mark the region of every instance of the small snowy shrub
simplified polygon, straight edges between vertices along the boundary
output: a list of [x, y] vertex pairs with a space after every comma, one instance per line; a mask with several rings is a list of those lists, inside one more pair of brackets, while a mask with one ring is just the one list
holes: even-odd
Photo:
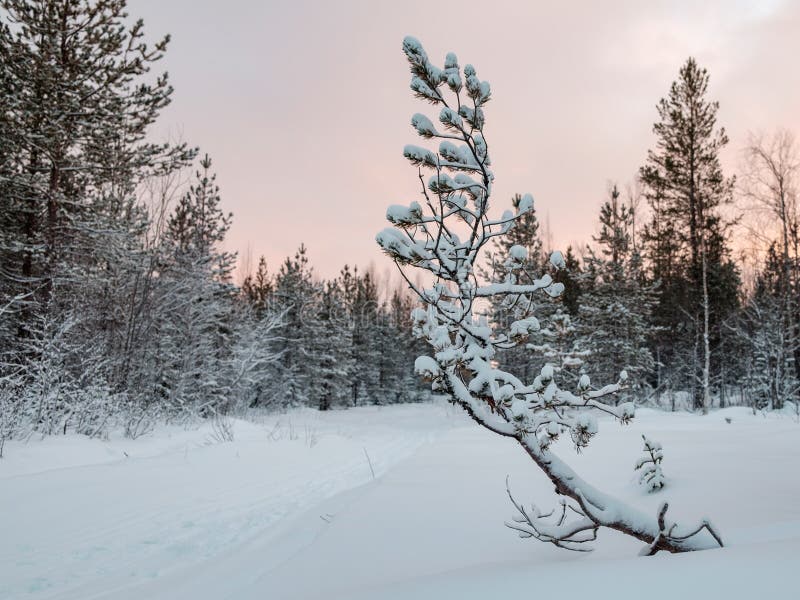
[[[491, 89], [470, 63], [461, 67], [455, 53], [447, 54], [442, 68], [433, 64], [418, 40], [407, 36], [402, 47], [411, 69], [411, 87], [416, 97], [437, 108], [437, 119], [416, 113], [410, 125], [430, 148], [407, 144], [403, 151], [420, 181], [420, 201], [390, 206], [386, 216], [391, 226], [378, 233], [375, 239], [424, 306], [411, 314], [415, 335], [430, 345], [429, 355], [416, 360], [415, 371], [451, 402], [461, 407], [476, 423], [494, 433], [515, 440], [551, 481], [560, 500], [558, 510], [528, 509], [509, 495], [518, 515], [508, 526], [527, 538], [534, 538], [569, 550], [585, 550], [601, 527], [611, 528], [645, 542], [647, 555], [660, 551], [681, 552], [722, 546], [720, 538], [706, 520], [690, 531], [666, 520], [666, 502], [657, 515], [648, 516], [591, 486], [552, 451], [553, 441], [568, 434], [577, 450], [588, 446], [598, 431], [596, 413], [608, 414], [624, 424], [634, 417], [633, 403], [618, 404], [612, 398], [626, 385], [627, 373], [621, 372], [617, 382], [595, 387], [587, 376], [568, 388], [553, 365], [546, 364], [532, 381], [523, 381], [505, 369], [498, 351], [515, 348], [543, 326], [534, 315], [534, 294], [559, 297], [565, 288], [548, 274], [533, 273], [523, 247], [511, 246], [503, 259], [506, 268], [501, 281], [483, 281], [478, 269], [492, 240], [504, 235], [535, 206], [533, 196], [526, 194], [500, 216], [489, 216], [490, 198], [495, 177], [485, 132], [485, 107], [491, 98]], [[507, 328], [488, 320], [485, 305], [505, 300], [519, 307], [520, 317]], [[549, 259], [554, 269], [565, 267], [563, 254], [554, 252]]]
[[649, 492], [653, 492], [664, 487], [665, 481], [661, 467], [663, 456], [662, 447], [660, 443], [653, 441], [642, 435], [644, 442], [644, 450], [646, 454], [636, 462], [635, 469], [641, 471], [639, 482]]
[[235, 438], [234, 427], [234, 423], [232, 419], [229, 415], [216, 412], [212, 419], [212, 432], [210, 435], [210, 439], [215, 442], [220, 443], [233, 442]]
[[13, 438], [17, 432], [19, 424], [18, 414], [14, 409], [11, 386], [4, 385], [0, 381], [0, 458], [3, 458], [3, 453], [5, 442]]

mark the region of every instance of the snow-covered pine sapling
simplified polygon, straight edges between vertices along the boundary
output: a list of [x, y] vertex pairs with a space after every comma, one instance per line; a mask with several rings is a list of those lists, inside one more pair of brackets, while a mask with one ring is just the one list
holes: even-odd
[[[564, 288], [547, 274], [538, 278], [528, 271], [521, 247], [510, 248], [502, 281], [479, 281], [476, 268], [492, 238], [505, 235], [518, 219], [533, 209], [533, 198], [527, 193], [498, 219], [488, 216], [494, 176], [484, 129], [486, 121], [484, 109], [492, 94], [489, 84], [479, 78], [472, 64], [461, 68], [454, 53], [447, 54], [443, 69], [433, 64], [417, 39], [407, 36], [402, 45], [412, 71], [411, 87], [416, 96], [438, 108], [437, 123], [423, 114], [414, 114], [410, 123], [422, 139], [438, 142], [438, 149], [408, 144], [402, 153], [417, 168], [421, 189], [420, 199], [405, 206], [390, 206], [386, 216], [393, 226], [378, 233], [377, 242], [393, 260], [409, 286], [425, 305], [412, 312], [413, 331], [432, 346], [432, 354], [416, 359], [416, 371], [487, 430], [516, 440], [553, 483], [562, 508], [554, 512], [529, 511], [511, 498], [520, 515], [515, 523], [508, 523], [524, 537], [531, 537], [573, 550], [585, 549], [601, 526], [614, 529], [647, 543], [645, 552], [701, 550], [722, 544], [706, 521], [690, 532], [665, 520], [665, 509], [652, 517], [622, 503], [588, 484], [551, 450], [551, 441], [568, 431], [577, 448], [584, 448], [597, 432], [596, 412], [606, 413], [625, 423], [635, 416], [633, 404], [616, 405], [604, 401], [622, 389], [626, 378], [624, 371], [617, 382], [597, 389], [584, 376], [573, 391], [560, 388], [554, 367], [546, 364], [532, 382], [525, 382], [503, 369], [496, 352], [520, 344], [541, 326], [531, 310], [536, 292], [558, 297]], [[506, 297], [524, 314], [505, 331], [489, 322], [485, 312], [490, 300]], [[554, 268], [564, 266], [559, 252], [550, 257]], [[416, 278], [408, 272], [413, 267], [425, 273]]]
[[643, 434], [644, 447], [645, 455], [638, 459], [635, 465], [635, 470], [640, 470], [639, 484], [646, 488], [648, 492], [653, 492], [664, 487], [665, 483], [665, 479], [661, 467], [661, 463], [663, 459], [663, 453], [661, 444], [649, 439]]

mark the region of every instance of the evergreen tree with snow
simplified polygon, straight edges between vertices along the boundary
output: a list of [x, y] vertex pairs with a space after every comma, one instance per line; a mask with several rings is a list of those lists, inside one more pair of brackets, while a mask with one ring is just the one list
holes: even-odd
[[[542, 244], [539, 234], [540, 227], [534, 207], [522, 216], [514, 228], [510, 230], [508, 236], [494, 239], [487, 254], [488, 267], [481, 272], [483, 278], [503, 281], [514, 274], [507, 263], [513, 250], [513, 260], [521, 265], [523, 272], [537, 273], [544, 262]], [[524, 345], [516, 345], [502, 351], [503, 361], [509, 371], [524, 379], [530, 378], [543, 365], [536, 362], [536, 354]], [[515, 305], [513, 298], [496, 298], [490, 305], [490, 318], [497, 328], [508, 328], [511, 323], [516, 320], [523, 308]], [[512, 198], [512, 205], [516, 207], [522, 200], [522, 196], [518, 194]], [[557, 306], [549, 307], [551, 312], [556, 312]]]
[[662, 363], [678, 366], [673, 376], [692, 390], [696, 407], [707, 411], [711, 402], [712, 370], [719, 367], [714, 355], [719, 345], [721, 324], [736, 308], [739, 283], [738, 273], [730, 258], [727, 236], [730, 225], [722, 210], [732, 199], [733, 180], [725, 177], [720, 162], [720, 151], [729, 143], [725, 129], [717, 126], [718, 103], [707, 100], [709, 74], [690, 57], [682, 67], [668, 94], [657, 105], [659, 120], [653, 127], [657, 145], [648, 152], [647, 162], [639, 171], [652, 216], [643, 237], [652, 277], [659, 284], [659, 303], [656, 310], [656, 323], [666, 329], [656, 340], [656, 352]]
[[230, 351], [235, 290], [230, 281], [236, 255], [223, 251], [222, 245], [230, 225], [231, 215], [223, 212], [215, 175], [211, 171], [211, 159], [206, 155], [200, 162], [200, 169], [196, 173], [196, 181], [178, 203], [168, 221], [165, 243], [170, 252], [162, 273], [174, 308], [167, 317], [165, 348], [167, 389], [168, 401], [174, 406], [193, 406], [203, 414], [211, 407], [225, 408], [229, 393], [224, 367]]
[[395, 388], [388, 396], [389, 400], [396, 402], [403, 402], [416, 401], [428, 397], [426, 388], [414, 372], [413, 367], [414, 359], [426, 350], [424, 343], [413, 335], [413, 323], [411, 317], [413, 310], [419, 307], [418, 301], [405, 289], [396, 287], [392, 293], [389, 305], [389, 316], [390, 332], [388, 354], [391, 361], [391, 368], [394, 374]]
[[363, 404], [377, 404], [382, 402], [381, 389], [381, 372], [385, 372], [384, 357], [380, 355], [386, 348], [382, 327], [381, 308], [378, 286], [373, 275], [369, 271], [362, 275], [346, 266], [342, 271], [340, 280], [352, 329], [352, 344], [350, 352], [350, 402], [352, 406]]
[[352, 343], [352, 329], [348, 321], [342, 293], [337, 280], [326, 282], [319, 296], [318, 305], [311, 317], [309, 327], [313, 332], [306, 354], [308, 363], [313, 369], [314, 376], [310, 379], [311, 385], [310, 398], [313, 405], [322, 410], [344, 405], [349, 397], [350, 375], [352, 368], [348, 351]]
[[258, 266], [255, 274], [248, 274], [243, 281], [241, 289], [242, 294], [250, 306], [255, 310], [257, 314], [263, 314], [267, 308], [269, 300], [273, 292], [273, 288], [274, 284], [272, 276], [269, 274], [265, 257], [261, 256], [259, 260]]
[[661, 466], [663, 458], [663, 452], [661, 444], [653, 441], [642, 435], [645, 455], [636, 461], [635, 470], [640, 471], [639, 482], [648, 492], [653, 492], [664, 487], [665, 481]]
[[597, 250], [589, 247], [582, 282], [582, 291], [578, 316], [575, 321], [577, 330], [575, 349], [585, 360], [586, 364], [582, 368], [593, 380], [602, 381], [623, 370], [628, 374], [631, 384], [626, 394], [640, 397], [655, 366], [648, 344], [652, 331], [651, 316], [656, 300], [652, 286], [646, 283], [641, 258], [631, 245], [631, 235], [633, 224], [633, 210], [621, 201], [618, 188], [613, 186], [608, 200], [600, 208], [600, 233], [595, 239]]
[[293, 257], [287, 257], [276, 275], [274, 286], [273, 305], [278, 313], [283, 314], [283, 322], [279, 331], [281, 360], [280, 369], [276, 376], [274, 393], [276, 405], [283, 406], [312, 405], [314, 401], [312, 391], [312, 382], [315, 376], [314, 370], [316, 366], [309, 359], [317, 331], [315, 322], [321, 290], [321, 286], [314, 278], [305, 246], [301, 245]]
[[91, 268], [101, 257], [80, 252], [99, 212], [122, 219], [120, 226], [125, 227], [133, 187], [146, 173], [181, 166], [189, 154], [183, 146], [171, 147], [146, 141], [147, 130], [170, 100], [172, 89], [165, 74], [149, 82], [145, 79], [153, 65], [163, 56], [169, 37], [164, 38], [151, 47], [145, 43], [142, 21], [127, 22], [124, 0], [96, 0], [92, 2], [53, 2], [49, 0], [3, 0], [4, 20], [0, 28], [0, 61], [3, 65], [3, 110], [0, 114], [0, 145], [4, 150], [0, 183], [6, 204], [3, 221], [5, 246], [1, 247], [5, 286], [17, 281], [18, 292], [30, 292], [27, 310], [18, 313], [20, 335], [26, 332], [25, 317], [45, 309], [54, 286], [70, 278], [73, 268]]
[[[542, 326], [536, 331], [529, 331], [525, 343], [499, 349], [503, 363], [509, 371], [523, 379], [534, 377], [545, 364], [553, 364], [560, 368], [572, 368], [581, 363], [575, 348], [575, 331], [574, 319], [578, 312], [580, 290], [581, 266], [571, 247], [567, 249], [564, 268], [560, 269], [553, 268], [545, 255], [539, 233], [540, 225], [534, 208], [521, 216], [506, 236], [492, 240], [487, 256], [488, 268], [481, 269], [481, 276], [486, 279], [503, 281], [511, 278], [532, 280], [542, 271], [549, 271], [555, 281], [564, 285], [564, 290], [558, 298], [547, 296], [530, 298], [525, 306], [520, 306], [515, 297], [501, 297], [492, 299], [490, 306], [490, 319], [497, 329], [507, 329], [522, 313], [535, 311]], [[524, 198], [518, 194], [512, 198], [512, 206], [517, 207]]]
[[740, 341], [741, 353], [738, 358], [744, 369], [742, 380], [750, 405], [755, 409], [780, 409], [788, 402], [796, 402], [800, 391], [800, 379], [797, 375], [796, 357], [800, 348], [800, 342], [793, 328], [786, 326], [786, 314], [785, 293], [783, 287], [785, 279], [783, 261], [774, 243], [769, 248], [764, 266], [756, 279], [755, 288], [746, 300], [733, 333]]
[[[17, 395], [18, 409], [33, 415], [34, 427], [48, 431], [57, 420], [59, 430], [86, 420], [84, 408], [98, 403], [84, 380], [90, 375], [110, 406], [118, 404], [109, 394], [120, 394], [122, 405], [134, 390], [130, 370], [144, 370], [152, 345], [135, 343], [150, 328], [141, 326], [153, 288], [143, 289], [142, 281], [153, 281], [153, 264], [144, 240], [149, 226], [148, 213], [136, 202], [137, 185], [154, 174], [175, 172], [194, 154], [183, 145], [171, 146], [149, 142], [149, 128], [170, 100], [172, 89], [165, 74], [152, 76], [151, 70], [164, 54], [169, 37], [147, 45], [141, 21], [128, 20], [124, 0], [97, 0], [90, 2], [35, 0], [1, 0], [0, 21], [0, 193], [5, 207], [0, 213], [0, 293], [7, 299], [0, 341], [4, 353], [0, 378], [10, 372], [20, 375], [24, 393]], [[65, 355], [43, 364], [43, 349], [59, 346]], [[42, 396], [28, 391], [50, 389], [57, 383], [60, 392]], [[109, 417], [94, 411], [97, 426]]]

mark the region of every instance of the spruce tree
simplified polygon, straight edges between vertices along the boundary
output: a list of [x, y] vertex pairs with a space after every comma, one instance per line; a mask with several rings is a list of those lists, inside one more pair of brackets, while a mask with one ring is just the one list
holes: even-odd
[[783, 256], [774, 242], [768, 249], [765, 263], [757, 277], [754, 289], [744, 304], [738, 326], [733, 333], [742, 343], [740, 359], [744, 366], [743, 383], [753, 408], [762, 409], [782, 409], [787, 401], [795, 401], [800, 391], [800, 379], [797, 375], [795, 359], [800, 343], [792, 329], [786, 326], [784, 285], [786, 280]]
[[342, 295], [338, 282], [334, 280], [326, 282], [319, 296], [319, 300], [316, 310], [310, 316], [309, 327], [313, 333], [309, 340], [310, 344], [306, 351], [306, 359], [313, 372], [310, 382], [311, 387], [310, 396], [311, 404], [324, 411], [344, 403], [348, 400], [350, 360], [347, 354], [352, 343], [352, 331], [348, 323]]
[[380, 356], [381, 349], [385, 346], [381, 329], [380, 303], [378, 287], [374, 277], [370, 272], [360, 275], [357, 270], [345, 266], [340, 277], [344, 297], [352, 328], [352, 345], [350, 355], [350, 403], [354, 406], [367, 403], [379, 403], [381, 399], [381, 372], [385, 367]]
[[647, 343], [651, 332], [651, 315], [655, 301], [653, 290], [644, 280], [641, 257], [632, 247], [631, 240], [634, 218], [632, 209], [620, 201], [619, 190], [614, 186], [600, 210], [600, 233], [595, 239], [598, 251], [589, 247], [583, 276], [579, 312], [576, 322], [577, 336], [574, 348], [587, 358], [584, 370], [594, 381], [603, 381], [623, 370], [628, 374], [631, 387], [623, 394], [639, 398], [655, 365]]
[[277, 312], [283, 315], [283, 322], [279, 332], [281, 343], [281, 369], [276, 378], [274, 393], [277, 404], [283, 406], [308, 405], [313, 403], [312, 383], [315, 366], [309, 360], [317, 332], [314, 321], [319, 302], [320, 284], [314, 278], [305, 247], [302, 243], [294, 257], [287, 257], [281, 267], [276, 277], [274, 287], [274, 305]]
[[[558, 298], [548, 296], [528, 298], [523, 306], [519, 304], [519, 299], [513, 296], [493, 298], [490, 304], [490, 319], [496, 328], [507, 328], [526, 311], [535, 311], [542, 326], [539, 330], [529, 332], [527, 342], [500, 349], [498, 358], [508, 371], [523, 379], [533, 378], [547, 362], [553, 364], [558, 368], [573, 368], [580, 364], [579, 352], [575, 347], [575, 318], [578, 314], [581, 291], [581, 265], [572, 248], [568, 247], [564, 260], [563, 268], [555, 269], [545, 254], [540, 236], [540, 225], [534, 208], [522, 214], [505, 236], [493, 239], [487, 257], [487, 268], [480, 269], [482, 278], [503, 281], [512, 276], [524, 281], [531, 281], [545, 273], [564, 286], [564, 290]], [[518, 193], [512, 199], [512, 205], [516, 210], [524, 200]]]
[[211, 409], [225, 409], [228, 391], [224, 367], [230, 353], [234, 295], [235, 290], [230, 281], [235, 255], [221, 249], [232, 217], [222, 211], [220, 194], [215, 175], [211, 173], [211, 159], [206, 155], [200, 162], [200, 169], [196, 174], [196, 182], [180, 200], [168, 221], [165, 241], [169, 252], [162, 274], [174, 309], [166, 317], [169, 328], [164, 330], [168, 347], [167, 362], [172, 368], [167, 376], [170, 381], [168, 395], [173, 406], [190, 406], [204, 414]]
[[265, 257], [261, 255], [255, 275], [248, 274], [243, 281], [241, 289], [242, 294], [247, 301], [260, 316], [267, 308], [268, 302], [273, 291], [273, 279], [269, 273]]
[[422, 341], [417, 339], [413, 334], [413, 322], [411, 318], [412, 311], [418, 307], [418, 301], [404, 288], [395, 288], [391, 296], [389, 307], [391, 330], [390, 348], [388, 354], [392, 363], [392, 368], [396, 375], [396, 389], [392, 395], [392, 400], [396, 402], [417, 401], [428, 396], [426, 388], [414, 372], [413, 367], [414, 360], [419, 356], [424, 354], [426, 349]]

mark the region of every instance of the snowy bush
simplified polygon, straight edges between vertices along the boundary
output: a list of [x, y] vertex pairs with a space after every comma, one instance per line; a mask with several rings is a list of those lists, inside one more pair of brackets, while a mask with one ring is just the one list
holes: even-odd
[[635, 465], [635, 470], [640, 470], [639, 483], [650, 492], [663, 488], [665, 484], [665, 479], [661, 468], [661, 464], [663, 457], [662, 447], [660, 443], [653, 441], [642, 435], [644, 446], [645, 455], [638, 459]]
[[[647, 543], [646, 553], [698, 550], [721, 545], [721, 540], [707, 521], [689, 532], [665, 520], [666, 504], [658, 515], [649, 517], [589, 485], [550, 449], [553, 441], [568, 433], [578, 450], [587, 446], [598, 430], [595, 413], [609, 414], [624, 424], [634, 417], [633, 404], [607, 402], [623, 388], [627, 376], [623, 370], [617, 382], [597, 388], [585, 376], [574, 390], [563, 389], [555, 367], [546, 363], [532, 381], [526, 382], [502, 368], [496, 351], [511, 348], [541, 326], [532, 311], [534, 294], [544, 293], [557, 298], [565, 287], [546, 274], [538, 277], [525, 265], [523, 249], [511, 249], [501, 281], [480, 281], [476, 268], [489, 241], [507, 234], [517, 220], [533, 209], [533, 198], [526, 194], [498, 219], [488, 216], [494, 176], [484, 130], [486, 119], [484, 109], [492, 94], [489, 83], [480, 79], [472, 64], [460, 68], [456, 55], [448, 53], [443, 69], [433, 65], [419, 41], [408, 36], [402, 44], [412, 72], [411, 87], [416, 96], [439, 109], [438, 121], [416, 114], [410, 124], [424, 140], [440, 140], [438, 151], [414, 145], [406, 146], [403, 153], [419, 174], [422, 200], [408, 209], [393, 205], [386, 214], [393, 227], [384, 230], [375, 238], [426, 308], [413, 311], [414, 333], [432, 347], [431, 355], [416, 361], [416, 372], [431, 381], [432, 388], [466, 411], [480, 425], [497, 434], [516, 440], [553, 483], [562, 507], [557, 511], [527, 510], [510, 496], [519, 516], [509, 525], [523, 537], [532, 537], [566, 549], [583, 550], [602, 526], [614, 529]], [[486, 304], [505, 297], [525, 312], [507, 331], [487, 319]], [[565, 258], [556, 251], [550, 261], [554, 268], [564, 268]], [[409, 272], [414, 267], [426, 275], [414, 278]]]
[[220, 443], [233, 442], [235, 438], [234, 427], [234, 423], [232, 419], [229, 415], [217, 413], [212, 417], [212, 432], [210, 435], [210, 439], [215, 442]]
[[12, 386], [7, 382], [0, 381], [0, 457], [2, 459], [5, 442], [11, 439], [17, 434], [19, 426], [19, 413], [14, 410], [13, 397], [14, 392]]

